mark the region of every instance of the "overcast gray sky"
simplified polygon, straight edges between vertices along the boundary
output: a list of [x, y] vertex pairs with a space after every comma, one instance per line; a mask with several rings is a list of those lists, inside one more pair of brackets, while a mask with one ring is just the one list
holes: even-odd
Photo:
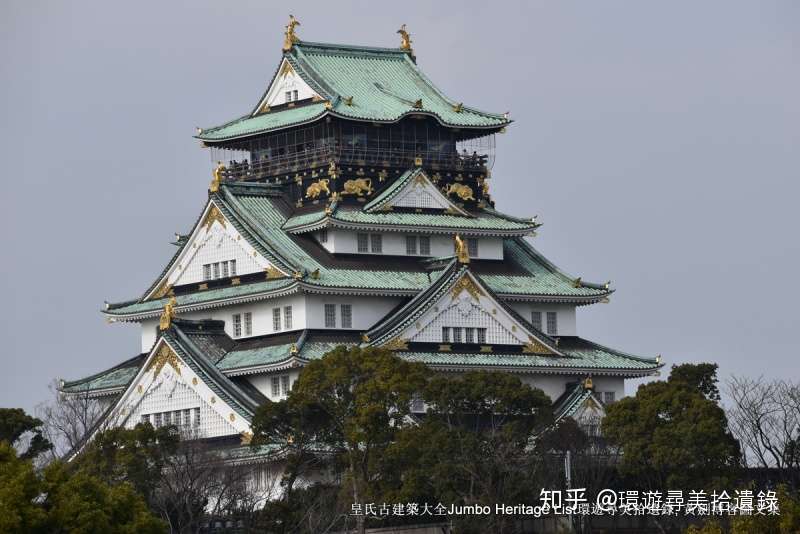
[[451, 97], [488, 111], [510, 111], [515, 123], [498, 140], [492, 188], [499, 209], [520, 216], [539, 214], [543, 226], [534, 244], [560, 267], [587, 280], [613, 280], [617, 290], [610, 303], [579, 310], [578, 331], [590, 339], [639, 354], [662, 354], [668, 364], [689, 361], [718, 361], [723, 377], [732, 373], [800, 378], [797, 349], [800, 249], [796, 223], [800, 165], [800, 3], [791, 1], [643, 2], [358, 2], [282, 3], [261, 1], [245, 2], [61, 2], [5, 1], [0, 8], [0, 152], [3, 164], [3, 208], [0, 212], [2, 372], [0, 376], [0, 405], [30, 408], [48, 397], [47, 384], [55, 377], [75, 379], [113, 365], [139, 352], [138, 326], [105, 324], [99, 312], [104, 302], [139, 297], [173, 253], [172, 234], [189, 230], [203, 204], [212, 171], [208, 154], [192, 137], [195, 126], [213, 126], [251, 110], [276, 67], [289, 8], [302, 23], [298, 35], [306, 40], [396, 47], [398, 26], [408, 23], [420, 67]]

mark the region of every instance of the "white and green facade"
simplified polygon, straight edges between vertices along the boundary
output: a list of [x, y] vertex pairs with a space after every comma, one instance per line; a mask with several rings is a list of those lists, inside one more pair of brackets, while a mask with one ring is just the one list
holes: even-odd
[[[132, 426], [141, 421], [187, 427], [204, 437], [235, 442], [248, 435], [252, 416], [259, 404], [284, 399], [303, 366], [339, 345], [384, 346], [406, 360], [423, 362], [434, 371], [453, 375], [476, 369], [510, 372], [551, 396], [561, 416], [602, 412], [604, 404], [624, 396], [624, 380], [654, 374], [662, 366], [659, 360], [616, 351], [579, 336], [577, 309], [606, 301], [613, 291], [607, 284], [593, 284], [563, 273], [531, 245], [538, 223], [498, 211], [488, 188], [515, 187], [509, 178], [491, 176], [494, 135], [511, 124], [506, 115], [481, 112], [442, 94], [418, 68], [411, 50], [298, 42], [285, 51], [270, 83], [249, 114], [218, 127], [200, 130], [197, 136], [222, 164], [193, 225], [175, 240], [176, 252], [153, 282], [137, 299], [107, 305], [103, 312], [111, 323], [136, 323], [141, 330], [141, 345], [126, 350], [136, 355], [90, 377], [61, 384], [64, 394], [82, 393], [108, 401], [103, 424]], [[464, 252], [456, 254], [456, 235]]]

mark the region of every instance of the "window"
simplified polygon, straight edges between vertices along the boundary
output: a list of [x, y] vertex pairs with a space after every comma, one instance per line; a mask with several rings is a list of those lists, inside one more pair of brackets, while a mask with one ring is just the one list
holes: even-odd
[[448, 327], [442, 327], [442, 342], [445, 343], [449, 343], [450, 341], [450, 328]]
[[288, 375], [283, 375], [279, 378], [281, 378], [281, 392], [283, 396], [284, 396], [288, 395], [290, 388], [290, 376]]
[[357, 252], [362, 253], [369, 253], [368, 241], [369, 237], [368, 234], [359, 233], [357, 236]]
[[285, 91], [285, 102], [287, 102], [287, 103], [292, 101], [292, 91]]
[[552, 335], [557, 335], [557, 312], [547, 312], [547, 334]]
[[183, 424], [184, 428], [188, 428], [191, 427], [191, 410], [189, 409], [184, 409], [183, 412]]
[[328, 233], [327, 229], [322, 229], [319, 233], [319, 242], [322, 243], [327, 243], [328, 239]]
[[479, 241], [478, 238], [467, 238], [467, 249], [469, 257], [477, 258], [479, 254], [479, 250], [478, 245]]
[[424, 401], [420, 393], [414, 393], [412, 397], [411, 404], [410, 408], [413, 413], [419, 413], [424, 411]]
[[203, 279], [206, 280], [210, 280], [212, 276], [211, 275], [211, 264], [204, 264], [203, 267]]
[[603, 400], [604, 404], [610, 404], [614, 402], [615, 400], [615, 392], [611, 391], [605, 391], [607, 392], [603, 392]]
[[296, 101], [298, 100], [298, 90], [293, 90], [293, 100]]
[[276, 332], [281, 330], [281, 312], [280, 308], [273, 308], [273, 331], [277, 331]]
[[542, 312], [540, 311], [532, 311], [532, 314], [531, 323], [536, 329], [541, 331], [542, 329]]
[[352, 328], [352, 306], [349, 304], [343, 304], [340, 306], [341, 316], [341, 328]]
[[477, 328], [477, 343], [482, 344], [486, 343], [486, 333], [487, 329], [485, 328]]
[[336, 328], [336, 308], [335, 304], [324, 304], [324, 312], [325, 328]]
[[237, 338], [241, 337], [242, 333], [242, 319], [241, 314], [235, 314], [232, 316], [233, 330], [233, 338]]
[[162, 418], [163, 414], [161, 413], [157, 413], [155, 414], [154, 415], [154, 421], [153, 426], [157, 428], [162, 426]]
[[430, 241], [430, 236], [419, 236], [419, 254], [427, 256], [431, 254]]
[[458, 327], [453, 327], [452, 330], [452, 337], [453, 343], [461, 343], [462, 341], [462, 328]]
[[417, 236], [406, 236], [406, 255], [417, 255]]
[[150, 418], [149, 414], [144, 414], [142, 415], [141, 416], [141, 423], [148, 423], [150, 422]]
[[193, 419], [195, 428], [199, 428], [200, 424], [200, 408], [199, 407], [193, 409], [194, 413], [194, 417]]
[[237, 260], [233, 259], [229, 261], [230, 265], [230, 275], [232, 276], [236, 276], [237, 272], [236, 271], [236, 261]]
[[213, 279], [219, 279], [220, 277], [220, 265], [218, 262], [213, 264]]
[[465, 328], [465, 343], [474, 343], [474, 328]]
[[271, 379], [271, 387], [272, 397], [276, 397], [280, 396], [280, 377], [278, 376], [273, 376]]
[[284, 307], [284, 328], [287, 329], [291, 329], [292, 327], [292, 308], [291, 306], [288, 306]]
[[371, 248], [371, 253], [382, 253], [382, 234], [370, 234]]
[[226, 279], [229, 275], [229, 263], [226, 261], [222, 262], [221, 263], [221, 272], [222, 270], [221, 276]]
[[244, 313], [244, 332], [246, 336], [248, 336], [252, 335], [252, 314], [251, 312], [248, 312]]

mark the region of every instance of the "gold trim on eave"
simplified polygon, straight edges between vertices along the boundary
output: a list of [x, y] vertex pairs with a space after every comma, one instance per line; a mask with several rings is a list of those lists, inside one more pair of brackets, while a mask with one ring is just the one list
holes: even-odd
[[215, 221], [222, 225], [224, 227], [226, 226], [226, 222], [224, 217], [222, 213], [216, 205], [213, 203], [202, 223], [206, 228], [207, 233]]
[[177, 374], [181, 375], [180, 364], [180, 360], [171, 348], [167, 344], [163, 344], [149, 364], [146, 371], [148, 371], [155, 366], [154, 377], [157, 377], [165, 365], [168, 364], [173, 367]]

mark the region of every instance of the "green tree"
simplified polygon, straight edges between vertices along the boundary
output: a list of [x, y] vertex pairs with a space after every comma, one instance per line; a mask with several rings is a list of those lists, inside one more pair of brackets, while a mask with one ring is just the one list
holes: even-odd
[[698, 490], [727, 486], [740, 461], [740, 449], [738, 443], [729, 431], [725, 413], [713, 398], [716, 387], [716, 365], [701, 364], [697, 366], [686, 365], [675, 368], [666, 382], [653, 382], [640, 386], [635, 396], [623, 399], [607, 407], [607, 414], [602, 424], [603, 435], [614, 444], [621, 447], [623, 452], [619, 462], [619, 469], [630, 489], [665, 491], [669, 489]]
[[24, 459], [31, 459], [52, 448], [52, 444], [43, 436], [42, 421], [25, 413], [24, 410], [17, 408], [0, 408], [0, 441], [6, 441], [10, 446], [20, 445], [18, 442], [29, 436], [26, 449], [20, 456]]
[[[332, 462], [343, 470], [345, 486], [350, 502], [361, 503], [372, 497], [376, 481], [382, 474], [377, 468], [379, 457], [401, 429], [409, 425], [410, 404], [415, 394], [424, 388], [428, 371], [425, 365], [403, 361], [384, 349], [338, 347], [321, 358], [312, 362], [304, 368], [286, 400], [279, 403], [268, 403], [259, 410], [253, 420], [253, 446], [268, 445], [276, 448], [280, 454], [290, 455], [289, 480], [298, 477], [301, 469], [317, 463]], [[361, 516], [358, 522], [359, 531], [364, 532], [365, 524]]]
[[46, 517], [45, 510], [34, 502], [41, 492], [40, 483], [33, 466], [30, 461], [19, 458], [14, 448], [6, 442], [0, 441], [0, 532], [36, 532], [42, 530]]

